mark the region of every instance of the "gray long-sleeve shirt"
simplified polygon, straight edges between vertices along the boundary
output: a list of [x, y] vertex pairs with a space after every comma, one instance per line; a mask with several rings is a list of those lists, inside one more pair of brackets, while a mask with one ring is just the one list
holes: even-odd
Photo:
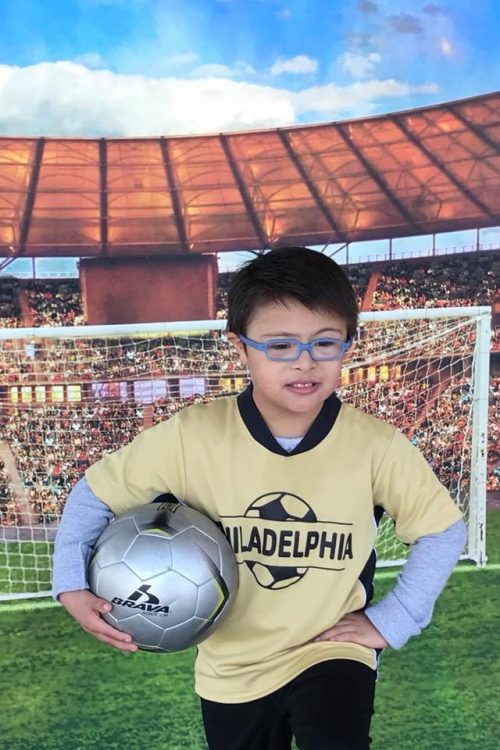
[[[410, 637], [418, 634], [430, 622], [435, 604], [460, 556], [466, 542], [466, 525], [461, 519], [441, 533], [420, 537], [412, 547], [406, 563], [397, 578], [394, 588], [380, 601], [367, 607], [365, 614], [392, 648], [401, 648]], [[86, 479], [82, 478], [73, 488], [67, 500], [56, 539], [53, 561], [53, 585], [52, 592], [55, 599], [64, 591], [88, 589], [87, 572], [89, 559], [95, 543], [114, 515], [109, 507], [95, 496]]]

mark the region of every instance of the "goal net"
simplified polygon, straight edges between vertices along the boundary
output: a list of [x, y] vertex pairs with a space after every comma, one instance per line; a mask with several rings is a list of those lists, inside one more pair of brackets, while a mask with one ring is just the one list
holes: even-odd
[[[51, 554], [60, 516], [69, 490], [93, 462], [133, 439], [136, 434], [190, 404], [239, 393], [248, 383], [248, 375], [225, 337], [225, 320], [138, 325], [0, 330], [0, 598], [41, 596], [50, 591]], [[357, 340], [343, 363], [339, 395], [342, 400], [395, 425], [418, 447], [465, 515], [470, 535], [464, 557], [480, 565], [485, 563], [485, 507], [490, 307], [361, 313]], [[392, 519], [382, 518], [377, 541], [378, 565], [402, 564], [408, 551], [394, 536]]]

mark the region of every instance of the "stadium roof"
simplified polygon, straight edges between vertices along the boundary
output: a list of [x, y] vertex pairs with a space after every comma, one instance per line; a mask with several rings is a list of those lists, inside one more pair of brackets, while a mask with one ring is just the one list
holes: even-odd
[[243, 250], [302, 243], [313, 245], [415, 235], [500, 224], [500, 92], [393, 114], [319, 125], [200, 136], [121, 139], [0, 138], [0, 256], [104, 256], [115, 257]]

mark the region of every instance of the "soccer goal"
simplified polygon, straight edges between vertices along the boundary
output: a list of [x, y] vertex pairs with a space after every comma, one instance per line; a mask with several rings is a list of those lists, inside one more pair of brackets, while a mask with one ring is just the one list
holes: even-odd
[[[0, 599], [45, 596], [50, 590], [50, 571], [53, 542], [67, 493], [91, 463], [133, 439], [136, 434], [190, 404], [239, 393], [248, 383], [248, 373], [243, 369], [225, 336], [225, 320], [95, 327], [8, 329], [0, 330]], [[485, 517], [489, 355], [491, 320], [490, 307], [473, 307], [371, 312], [361, 314], [357, 339], [344, 362], [339, 398], [394, 424], [420, 449], [465, 516], [470, 531], [464, 558], [485, 565]], [[392, 520], [383, 518], [378, 535], [378, 566], [403, 563], [408, 549], [394, 537]]]

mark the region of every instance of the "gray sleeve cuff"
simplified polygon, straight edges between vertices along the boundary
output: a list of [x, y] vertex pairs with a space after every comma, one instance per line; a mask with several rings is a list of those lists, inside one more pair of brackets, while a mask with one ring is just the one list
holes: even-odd
[[365, 614], [391, 647], [396, 649], [402, 647], [410, 637], [418, 634], [430, 623], [435, 603], [443, 589], [465, 546], [467, 535], [466, 525], [463, 520], [459, 520], [442, 533], [421, 537], [413, 545], [405, 565], [397, 578], [394, 588], [382, 600], [366, 609]]
[[58, 595], [66, 591], [75, 591], [89, 588], [87, 578], [87, 568], [90, 555], [91, 549], [85, 545], [75, 543], [60, 545], [58, 552], [54, 552], [53, 559], [52, 597], [58, 601]]
[[65, 591], [88, 589], [87, 573], [88, 563], [95, 543], [114, 515], [109, 507], [97, 498], [91, 490], [87, 481], [84, 477], [75, 484], [68, 497], [56, 537], [53, 557], [52, 594], [53, 598], [57, 600], [59, 594]]

